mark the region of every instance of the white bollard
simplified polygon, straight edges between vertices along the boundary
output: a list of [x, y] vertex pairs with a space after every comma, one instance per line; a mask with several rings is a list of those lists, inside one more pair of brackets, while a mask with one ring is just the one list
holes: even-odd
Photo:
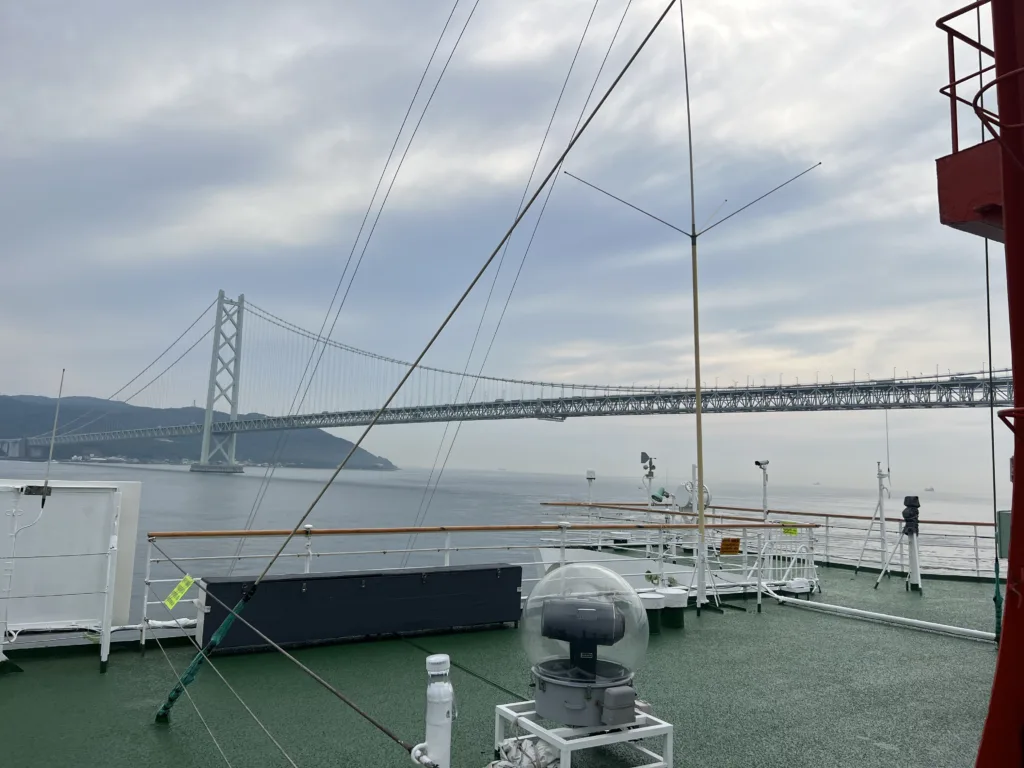
[[455, 715], [454, 702], [454, 690], [449, 678], [450, 666], [450, 657], [446, 654], [435, 654], [427, 657], [426, 666], [428, 677], [426, 715], [426, 755], [432, 764], [440, 768], [451, 768], [451, 741], [452, 723]]

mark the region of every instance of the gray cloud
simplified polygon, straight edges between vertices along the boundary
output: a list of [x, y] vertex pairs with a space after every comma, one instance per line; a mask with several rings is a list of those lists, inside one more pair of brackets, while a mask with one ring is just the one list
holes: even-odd
[[[157, 7], [115, 2], [74, 5], [36, 3], [5, 9], [6, 44], [0, 47], [0, 144], [2, 263], [11, 289], [0, 310], [0, 349], [19, 360], [43, 349], [54, 367], [68, 366], [75, 392], [106, 395], [133, 375], [223, 288], [307, 327], [318, 327], [405, 108], [450, 3], [342, 4], [307, 0], [300, 3], [177, 4]], [[947, 106], [935, 91], [945, 77], [945, 47], [932, 22], [948, 8], [936, 0], [907, 7], [877, 2], [839, 8], [803, 0], [764, 4], [688, 2], [698, 223], [731, 211], [819, 159], [823, 167], [701, 239], [704, 378], [734, 381], [858, 374], [976, 368], [984, 357], [984, 288], [979, 241], [938, 226], [932, 160], [948, 151]], [[587, 0], [498, 4], [483, 0], [416, 139], [353, 287], [335, 338], [401, 358], [413, 356], [511, 220], [591, 3]], [[486, 370], [500, 375], [581, 379], [606, 383], [692, 381], [689, 251], [685, 239], [563, 176], [558, 181]], [[566, 168], [686, 228], [689, 215], [678, 20], [669, 20], [569, 159]], [[620, 421], [550, 430], [549, 425], [502, 424], [466, 428], [455, 456], [465, 465], [550, 466], [528, 441], [551, 433], [564, 469], [577, 467], [569, 455], [598, 435], [664, 433], [684, 465], [691, 440], [688, 424]], [[624, 4], [603, 0], [540, 164], [544, 171], [567, 140]], [[428, 360], [461, 369], [490, 283], [490, 273]], [[440, 433], [425, 427], [382, 431], [371, 446], [402, 464], [425, 463]], [[636, 0], [602, 79], [601, 92], [664, 4]], [[486, 344], [528, 239], [531, 217], [513, 239], [482, 334]], [[720, 434], [810, 434], [813, 418], [779, 417], [732, 422]], [[997, 365], [1008, 360], [1002, 251], [993, 248]], [[53, 371], [27, 364], [4, 374], [3, 391], [49, 392]], [[205, 351], [159, 396], [190, 401], [201, 390]], [[463, 1], [441, 49], [445, 56], [471, 5]], [[818, 460], [793, 437], [785, 444], [794, 460]], [[829, 422], [857, 441], [854, 416]], [[942, 415], [921, 427], [941, 432]]]

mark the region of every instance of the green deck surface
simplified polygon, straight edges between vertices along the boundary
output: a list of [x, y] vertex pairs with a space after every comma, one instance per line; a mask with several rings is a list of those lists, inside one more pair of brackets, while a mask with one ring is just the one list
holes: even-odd
[[[994, 645], [812, 612], [767, 601], [760, 616], [752, 599], [737, 603], [749, 611], [686, 613], [686, 627], [652, 636], [647, 659], [637, 678], [639, 694], [653, 705], [655, 714], [675, 725], [676, 766], [726, 767], [885, 766], [935, 768], [972, 765], [986, 711], [995, 658]], [[108, 673], [99, 675], [96, 648], [12, 654], [25, 673], [0, 676], [0, 765], [20, 768], [78, 766], [181, 768], [225, 765], [187, 698], [180, 699], [167, 726], [154, 725], [152, 716], [175, 680], [163, 655], [152, 642], [144, 656], [133, 646], [112, 652]], [[301, 768], [363, 768], [413, 765], [405, 752], [276, 653], [214, 658], [217, 666]], [[406, 641], [387, 640], [302, 650], [295, 655], [409, 742], [422, 741], [426, 653]], [[926, 580], [924, 597], [904, 592], [902, 580], [893, 577], [874, 592], [872, 575], [822, 569], [825, 602], [992, 630], [991, 585]], [[189, 690], [234, 768], [289, 765], [209, 668]], [[515, 628], [416, 638], [415, 645], [450, 654], [454, 662], [527, 698], [528, 669]], [[458, 710], [453, 747], [454, 768], [477, 768], [491, 761], [495, 705], [509, 702], [509, 695], [462, 669], [453, 669]], [[629, 766], [621, 752], [600, 749], [578, 760], [579, 766]], [[166, 646], [171, 661], [180, 672], [192, 655], [181, 643]]]

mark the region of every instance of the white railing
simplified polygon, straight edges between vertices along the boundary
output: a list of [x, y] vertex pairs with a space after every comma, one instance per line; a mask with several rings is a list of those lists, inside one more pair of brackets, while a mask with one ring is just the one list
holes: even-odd
[[[806, 579], [816, 587], [818, 583], [815, 553], [817, 524], [804, 522], [786, 525], [773, 520], [769, 529], [763, 529], [761, 521], [750, 518], [714, 519], [708, 514], [705, 544], [712, 572], [727, 579], [730, 591], [757, 588], [757, 570], [765, 583], [781, 585], [798, 578]], [[698, 526], [692, 524], [680, 529], [657, 526], [673, 519], [672, 515], [683, 515], [688, 523], [693, 515], [660, 509], [624, 507], [613, 513], [594, 505], [582, 514], [567, 514], [565, 522], [577, 527], [564, 539], [542, 538], [547, 545], [575, 546], [620, 555], [626, 554], [656, 561], [659, 571], [645, 574], [654, 586], [686, 586], [664, 574], [665, 563], [673, 563], [695, 567], [700, 544]], [[600, 529], [600, 525], [625, 521], [641, 523], [649, 527], [636, 531], [609, 531]], [[614, 562], [614, 557], [606, 560], [588, 558], [588, 562]], [[586, 524], [598, 529], [583, 532], [578, 528]]]
[[[649, 588], [671, 585], [673, 568], [690, 563], [689, 585], [676, 582], [676, 586], [694, 589], [692, 564], [696, 562], [697, 525], [686, 523], [619, 522], [581, 523], [561, 522], [548, 524], [390, 528], [317, 529], [308, 526], [294, 537], [280, 557], [278, 572], [287, 572], [287, 563], [301, 567], [301, 573], [318, 572], [317, 565], [341, 558], [350, 571], [353, 559], [376, 558], [372, 570], [382, 572], [414, 569], [425, 565], [384, 564], [386, 559], [413, 554], [438, 556], [435, 565], [451, 565], [454, 556], [471, 553], [558, 550], [558, 564], [572, 559], [566, 551], [593, 537], [611, 542], [626, 536], [643, 543], [643, 549], [632, 548], [624, 558], [613, 543], [607, 557], [587, 558], [587, 562], [618, 564], [618, 574], [651, 583]], [[291, 533], [287, 530], [165, 531], [148, 534], [142, 607], [141, 642], [145, 646], [147, 631], [155, 626], [193, 625], [199, 605], [198, 586], [192, 585], [178, 600], [172, 611], [163, 602], [182, 580], [182, 568], [195, 580], [214, 575], [229, 563], [265, 562], [277, 550], [247, 554], [229, 553], [194, 554], [169, 551], [176, 540], [200, 541], [208, 550], [211, 541], [247, 539], [280, 539]], [[813, 579], [813, 523], [797, 523], [799, 545], [777, 524], [720, 522], [706, 527], [709, 569], [717, 578], [728, 574], [727, 582], [712, 580], [720, 588], [755, 592], [759, 582], [778, 584], [799, 577]], [[763, 558], [755, 552], [742, 552], [736, 555], [720, 554], [721, 539], [732, 536], [752, 541], [761, 536]], [[315, 543], [323, 538], [381, 540], [385, 545], [350, 549], [318, 548]], [[437, 546], [386, 546], [387, 540], [396, 537], [426, 536], [443, 540]], [[524, 596], [541, 576], [523, 576]], [[481, 543], [461, 543], [468, 536], [481, 536]], [[159, 606], [159, 623], [151, 617], [152, 609]], [[628, 565], [638, 552], [637, 565], [634, 570]], [[527, 566], [537, 564], [532, 560], [515, 564]]]
[[[860, 564], [861, 569], [878, 571], [896, 544], [904, 524], [902, 517], [886, 517], [888, 552], [881, 548], [882, 537], [877, 518], [871, 527], [872, 517], [846, 514], [769, 510], [768, 521], [786, 520], [818, 522], [820, 526], [814, 533], [819, 563], [846, 566]], [[973, 577], [979, 579], [993, 579], [996, 548], [994, 523], [980, 522], [920, 519], [918, 539], [922, 570], [937, 575]], [[897, 549], [891, 567], [896, 572], [905, 573], [908, 566], [906, 547], [904, 541]], [[709, 519], [733, 519], [732, 513], [751, 513], [751, 508], [718, 506]], [[1006, 560], [1001, 562], [1001, 572], [1006, 573]]]
[[[893, 548], [898, 546], [889, 569], [903, 575], [910, 564], [905, 542], [896, 545], [904, 523], [902, 517], [885, 517], [887, 551], [882, 548], [882, 532], [877, 517], [847, 514], [768, 509], [767, 521], [777, 523], [788, 521], [818, 523], [811, 533], [811, 545], [818, 564], [879, 571]], [[993, 579], [996, 548], [994, 523], [988, 522], [930, 520], [921, 518], [918, 539], [922, 571], [939, 576], [961, 576], [979, 579]], [[672, 519], [689, 522], [695, 519], [695, 513], [671, 507], [624, 503], [548, 502], [543, 506], [573, 508], [572, 519], [591, 520], [629, 519], [634, 520]], [[717, 505], [706, 510], [706, 519], [709, 524], [722, 522], [763, 521], [762, 510], [758, 508]], [[742, 542], [743, 551], [756, 551], [754, 542], [748, 536]], [[1001, 573], [1006, 573], [1006, 559], [1001, 561]]]

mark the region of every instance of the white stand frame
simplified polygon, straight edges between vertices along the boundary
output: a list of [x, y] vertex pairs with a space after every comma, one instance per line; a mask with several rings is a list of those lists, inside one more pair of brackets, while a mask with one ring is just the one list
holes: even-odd
[[923, 596], [923, 589], [919, 561], [918, 535], [906, 532], [905, 527], [901, 532], [896, 544], [890, 553], [875, 583], [873, 588], [877, 589], [882, 579], [889, 571], [892, 561], [898, 550], [902, 552], [902, 542], [906, 537], [909, 547], [910, 567], [907, 571], [905, 581], [905, 587], [907, 591], [916, 591]]
[[885, 568], [888, 550], [887, 539], [887, 523], [885, 515], [885, 499], [890, 493], [889, 489], [884, 483], [889, 477], [889, 473], [883, 473], [880, 468], [880, 462], [876, 462], [877, 466], [878, 494], [878, 500], [866, 533], [854, 571], [855, 576], [858, 573], [864, 558], [865, 552], [877, 519], [879, 526], [880, 558], [881, 567]]
[[[543, 741], [558, 751], [560, 757], [559, 768], [571, 768], [571, 761], [573, 752], [611, 744], [626, 743], [638, 752], [654, 760], [636, 768], [673, 768], [673, 725], [637, 709], [635, 721], [629, 725], [612, 727], [602, 726], [591, 728], [563, 727], [548, 729], [538, 723], [535, 704], [532, 700], [497, 706], [495, 718], [495, 751], [506, 739], [505, 730], [507, 724], [521, 727], [531, 735]], [[635, 743], [640, 739], [659, 737], [663, 738], [663, 747], [660, 755]], [[524, 740], [530, 736], [520, 736], [517, 740]]]
[[[9, 543], [3, 556], [3, 582], [0, 586], [0, 597], [4, 598], [0, 618], [0, 662], [7, 659], [3, 649], [15, 646], [18, 634], [23, 631], [38, 632], [76, 630], [95, 631], [100, 635], [100, 673], [107, 671], [112, 629], [118, 552], [118, 532], [121, 514], [122, 494], [115, 486], [88, 486], [54, 485], [52, 495], [57, 496], [62, 490], [111, 492], [111, 505], [106, 552], [80, 552], [62, 553], [61, 560], [66, 561], [79, 557], [106, 557], [103, 588], [86, 595], [103, 595], [101, 615], [66, 619], [53, 619], [15, 623], [9, 619], [10, 601], [19, 597], [13, 590], [18, 534], [31, 529], [42, 520], [47, 510], [41, 507], [38, 512], [21, 508], [26, 500], [34, 501], [42, 497], [24, 495], [20, 488], [15, 488], [12, 495], [12, 506], [3, 512], [9, 519]], [[27, 516], [35, 521], [25, 525], [18, 520]], [[52, 555], [22, 556], [29, 560]], [[51, 597], [45, 594], [39, 597]], [[15, 639], [9, 640], [8, 635]]]

